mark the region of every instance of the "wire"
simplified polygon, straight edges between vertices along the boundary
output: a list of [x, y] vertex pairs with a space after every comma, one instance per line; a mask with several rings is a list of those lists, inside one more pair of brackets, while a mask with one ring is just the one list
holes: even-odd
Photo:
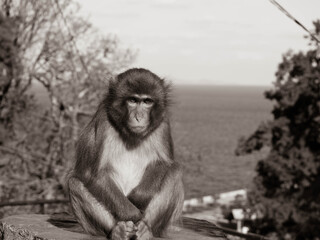
[[318, 44], [320, 44], [320, 40], [311, 32], [301, 23], [285, 9], [277, 2], [274, 0], [268, 0], [278, 8], [286, 15], [291, 19], [297, 24], [305, 30]]
[[69, 200], [67, 199], [52, 199], [48, 200], [33, 200], [29, 201], [27, 200], [25, 201], [3, 202], [0, 203], [0, 209], [1, 207], [10, 206], [19, 206], [32, 205], [36, 205], [41, 204], [39, 205], [46, 204], [59, 204], [63, 203], [64, 204], [69, 202]]
[[71, 41], [74, 47], [82, 65], [84, 68], [87, 74], [89, 79], [92, 80], [88, 69], [82, 57], [74, 39], [74, 37], [69, 26], [61, 8], [58, 0], [54, 0], [56, 4], [58, 10], [63, 20], [64, 24], [65, 25], [69, 35], [70, 35], [71, 39]]

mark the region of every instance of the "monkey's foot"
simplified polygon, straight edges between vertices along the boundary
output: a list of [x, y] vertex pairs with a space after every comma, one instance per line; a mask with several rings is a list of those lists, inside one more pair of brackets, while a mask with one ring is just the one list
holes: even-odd
[[140, 221], [137, 226], [136, 239], [139, 240], [151, 240], [153, 236], [151, 230], [147, 224], [143, 221]]
[[114, 240], [128, 240], [136, 234], [137, 228], [132, 221], [125, 222], [121, 221], [120, 222], [119, 221], [115, 227], [114, 225], [114, 227], [111, 234], [111, 239]]

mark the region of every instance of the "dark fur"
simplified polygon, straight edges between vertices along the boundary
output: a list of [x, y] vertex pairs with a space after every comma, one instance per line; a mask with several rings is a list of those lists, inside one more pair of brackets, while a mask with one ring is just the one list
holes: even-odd
[[[70, 199], [74, 199], [72, 203], [75, 214], [82, 225], [90, 223], [93, 227], [87, 226], [83, 228], [93, 234], [109, 233], [112, 229], [108, 229], [103, 222], [99, 222], [95, 217], [97, 213], [91, 212], [84, 208], [81, 213], [81, 203], [86, 204], [86, 195], [76, 189], [83, 187], [114, 217], [115, 221], [130, 221], [137, 222], [144, 218], [146, 211], [153, 211], [148, 209], [150, 202], [155, 201], [156, 194], [164, 198], [160, 193], [175, 189], [167, 197], [171, 202], [161, 200], [152, 222], [154, 223], [151, 227], [154, 236], [161, 236], [172, 219], [174, 213], [178, 213], [182, 206], [183, 190], [181, 180], [181, 171], [178, 163], [174, 161], [172, 141], [168, 116], [169, 94], [169, 86], [161, 79], [150, 71], [143, 69], [132, 69], [118, 75], [116, 79], [110, 82], [107, 96], [99, 106], [96, 114], [80, 136], [77, 146], [75, 168], [70, 172], [69, 185]], [[159, 142], [163, 142], [162, 148], [169, 160], [160, 158], [148, 165], [139, 184], [126, 196], [121, 191], [110, 176], [113, 170], [112, 166], [108, 165], [102, 169], [98, 169], [104, 149], [105, 131], [111, 125], [117, 131], [128, 150], [136, 148], [162, 124], [164, 124], [164, 129]], [[154, 103], [149, 115], [150, 123], [146, 133], [140, 135], [131, 131], [128, 126], [128, 111], [126, 107], [126, 99], [134, 94], [146, 94], [152, 96]]]
[[[167, 109], [169, 105], [169, 101], [170, 85], [165, 84], [164, 80], [161, 79], [150, 71], [143, 69], [131, 69], [121, 74], [114, 80], [110, 82], [108, 95], [104, 102], [104, 103], [110, 123], [116, 128], [129, 147], [134, 147], [138, 144], [146, 137], [157, 128], [164, 119], [167, 118]], [[146, 135], [142, 136], [131, 133], [127, 126], [128, 116], [128, 112], [125, 106], [126, 99], [133, 94], [145, 94], [153, 96], [155, 103], [150, 113], [150, 126]]]

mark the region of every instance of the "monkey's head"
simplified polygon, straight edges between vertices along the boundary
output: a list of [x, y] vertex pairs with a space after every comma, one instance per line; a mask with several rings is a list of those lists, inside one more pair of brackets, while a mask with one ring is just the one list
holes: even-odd
[[108, 94], [106, 100], [106, 105], [108, 117], [110, 121], [124, 139], [124, 140], [137, 139], [142, 139], [147, 136], [159, 126], [165, 119], [167, 114], [168, 98], [170, 87], [163, 80], [153, 73], [148, 70], [139, 68], [135, 68], [126, 71], [118, 75], [115, 79], [110, 82]]

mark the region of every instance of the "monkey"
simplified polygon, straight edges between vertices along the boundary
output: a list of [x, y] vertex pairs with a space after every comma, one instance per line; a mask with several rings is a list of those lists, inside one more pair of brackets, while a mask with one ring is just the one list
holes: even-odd
[[76, 161], [68, 175], [67, 184], [71, 207], [76, 218], [86, 232], [93, 235], [102, 235], [113, 240], [123, 239], [127, 240], [131, 239], [146, 240], [156, 237], [166, 237], [168, 227], [173, 223], [179, 221], [179, 217], [182, 211], [184, 196], [181, 165], [174, 158], [174, 151], [169, 118], [170, 92], [171, 87], [166, 81], [150, 71], [142, 68], [132, 68], [118, 75], [110, 80], [106, 96], [100, 104], [92, 119], [80, 135], [76, 147]]

